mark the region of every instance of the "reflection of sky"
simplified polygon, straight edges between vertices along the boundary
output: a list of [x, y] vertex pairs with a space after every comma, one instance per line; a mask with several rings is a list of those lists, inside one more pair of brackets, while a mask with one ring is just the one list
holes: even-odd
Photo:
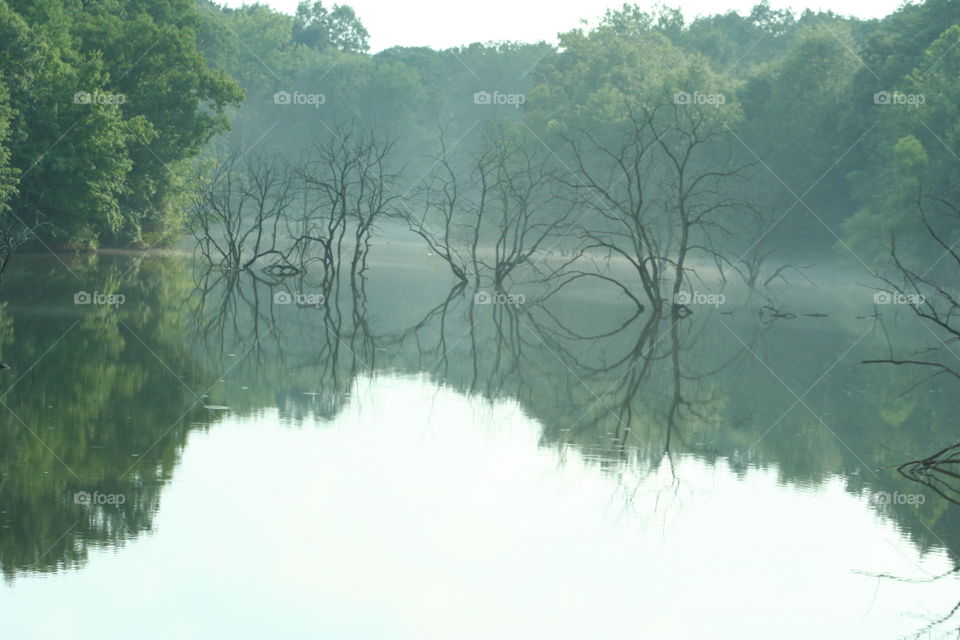
[[171, 484], [164, 490], [154, 532], [115, 550], [92, 552], [89, 563], [79, 571], [16, 579], [12, 588], [0, 587], [0, 612], [4, 638], [189, 638], [193, 637], [454, 639], [717, 638], [897, 638], [923, 626], [922, 614], [947, 612], [960, 597], [958, 583], [906, 584], [859, 575], [855, 570], [918, 577], [947, 570], [950, 562], [935, 553], [921, 560], [912, 545], [861, 500], [844, 492], [839, 479], [816, 490], [777, 486], [775, 471], [752, 471], [743, 479], [687, 457], [677, 462], [675, 482], [666, 466], [652, 477], [617, 476], [537, 444], [539, 428], [512, 403], [487, 404], [410, 378], [383, 377], [352, 395], [353, 400], [331, 424], [294, 427], [279, 424], [275, 413], [239, 422], [229, 417], [208, 432], [193, 431]]
[[[608, 8], [619, 9], [624, 2], [617, 0], [550, 0], [517, 2], [513, 0], [487, 0], [483, 2], [468, 2], [464, 0], [350, 0], [338, 3], [352, 6], [370, 34], [371, 50], [375, 52], [397, 45], [442, 48], [478, 42], [511, 40], [527, 42], [554, 41], [556, 34], [579, 27], [582, 18], [594, 25]], [[867, 18], [878, 18], [893, 12], [901, 4], [900, 0], [833, 0], [829, 2], [817, 0], [771, 0], [770, 5], [775, 9], [792, 9], [796, 14], [808, 8]], [[761, 0], [675, 0], [659, 3], [680, 8], [688, 21], [699, 15], [712, 15], [734, 10], [745, 16]], [[264, 4], [291, 15], [295, 13], [300, 0], [265, 0]], [[253, 4], [252, 0], [225, 0], [224, 4], [232, 7]], [[647, 11], [657, 3], [637, 3]], [[324, 1], [324, 6], [331, 7], [332, 3]]]

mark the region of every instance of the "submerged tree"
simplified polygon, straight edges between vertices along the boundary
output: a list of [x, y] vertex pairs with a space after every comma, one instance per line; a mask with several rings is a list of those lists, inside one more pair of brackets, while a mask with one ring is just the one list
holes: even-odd
[[418, 193], [419, 213], [406, 210], [403, 215], [410, 229], [424, 240], [433, 253], [445, 261], [458, 281], [465, 284], [471, 278], [477, 287], [489, 281], [496, 290], [502, 290], [521, 264], [535, 271], [570, 229], [574, 210], [569, 200], [561, 196], [560, 168], [549, 149], [545, 149], [526, 128], [503, 121], [489, 123], [480, 137], [477, 149], [457, 154], [448, 147], [444, 130], [440, 135], [440, 150]]
[[658, 311], [696, 276], [695, 257], [721, 264], [729, 263], [720, 240], [735, 227], [730, 220], [747, 206], [737, 197], [731, 183], [743, 169], [729, 128], [739, 116], [739, 109], [722, 78], [712, 73], [703, 59], [682, 52], [658, 34], [646, 34], [625, 42], [612, 25], [605, 25], [586, 35], [577, 30], [563, 36], [564, 53], [547, 66], [535, 94], [535, 113], [541, 127], [557, 141], [568, 170], [561, 179], [574, 195], [581, 214], [578, 226], [582, 252], [600, 253], [629, 265], [650, 304]]
[[293, 205], [296, 195], [292, 173], [284, 162], [277, 158], [251, 157], [245, 160], [242, 168], [236, 168], [241, 158], [235, 154], [218, 159], [211, 173], [199, 175], [196, 199], [188, 217], [188, 228], [196, 240], [198, 252], [211, 264], [234, 270], [247, 269], [263, 258], [272, 257], [274, 262], [284, 264], [286, 243], [281, 232], [286, 221], [287, 210]]
[[[922, 185], [917, 188], [914, 206], [915, 219], [928, 241], [939, 251], [927, 253], [927, 258], [919, 261], [914, 251], [902, 251], [895, 234], [891, 233], [889, 255], [893, 266], [890, 274], [880, 274], [883, 290], [876, 293], [875, 302], [888, 303], [893, 302], [906, 303], [917, 318], [926, 325], [932, 337], [936, 340], [934, 344], [915, 349], [907, 355], [895, 355], [892, 344], [888, 358], [865, 360], [867, 364], [887, 364], [919, 368], [932, 372], [913, 387], [943, 376], [960, 380], [960, 368], [954, 362], [953, 346], [960, 343], [960, 290], [957, 285], [960, 280], [960, 252], [957, 247], [960, 224], [960, 183], [954, 183], [936, 192]], [[931, 455], [902, 463], [898, 469], [905, 477], [925, 485], [952, 502], [960, 503], [960, 438]]]
[[351, 251], [349, 258], [351, 282], [361, 278], [366, 270], [371, 239], [382, 220], [395, 214], [395, 202], [399, 197], [396, 187], [399, 173], [392, 167], [394, 141], [362, 128], [353, 122], [329, 130], [330, 135], [317, 138], [305, 154], [303, 161], [297, 171], [303, 190], [303, 213], [290, 222], [294, 247], [287, 255], [303, 266], [314, 260], [310, 249], [315, 243], [321, 247], [320, 259], [327, 274], [338, 274], [344, 261], [345, 238], [347, 249]]

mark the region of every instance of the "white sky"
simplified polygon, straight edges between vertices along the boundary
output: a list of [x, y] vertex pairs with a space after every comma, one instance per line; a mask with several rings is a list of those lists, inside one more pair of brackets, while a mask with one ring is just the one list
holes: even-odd
[[[609, 7], [620, 7], [624, 0], [403, 0], [327, 0], [323, 3], [328, 7], [338, 3], [352, 6], [371, 34], [371, 50], [375, 52], [397, 45], [442, 48], [475, 42], [507, 40], [527, 41], [554, 40], [556, 34], [576, 27], [582, 18], [594, 23]], [[841, 14], [863, 17], [881, 17], [893, 11], [901, 4], [901, 0], [836, 0], [832, 3], [815, 0], [770, 0], [773, 8], [792, 8], [796, 13], [806, 8], [832, 10]], [[672, 0], [663, 4], [681, 7], [688, 21], [695, 16], [719, 13], [732, 9], [744, 14], [760, 0]], [[290, 14], [294, 13], [299, 0], [260, 0], [276, 9]], [[253, 3], [249, 0], [217, 0], [232, 7]], [[641, 6], [654, 6], [652, 2], [640, 2]]]

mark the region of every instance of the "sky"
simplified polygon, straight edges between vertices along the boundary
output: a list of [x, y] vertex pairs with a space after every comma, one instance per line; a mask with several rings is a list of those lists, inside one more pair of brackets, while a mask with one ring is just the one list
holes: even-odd
[[[509, 40], [531, 42], [543, 40], [554, 43], [556, 34], [577, 27], [584, 18], [593, 24], [610, 8], [622, 6], [622, 0], [388, 0], [325, 0], [324, 5], [345, 4], [353, 7], [371, 35], [371, 53], [395, 46], [428, 46], [438, 49], [478, 42]], [[770, 0], [774, 9], [789, 8], [797, 12], [807, 8], [829, 10], [862, 18], [881, 17], [892, 12], [901, 4], [901, 0], [837, 0], [830, 2], [811, 0], [780, 1]], [[695, 16], [722, 13], [732, 9], [744, 14], [760, 0], [676, 0], [665, 4], [680, 7], [688, 21]], [[300, 0], [259, 0], [280, 11], [293, 15]], [[252, 4], [251, 0], [217, 0], [229, 6]], [[641, 1], [636, 3], [650, 8], [654, 3]]]

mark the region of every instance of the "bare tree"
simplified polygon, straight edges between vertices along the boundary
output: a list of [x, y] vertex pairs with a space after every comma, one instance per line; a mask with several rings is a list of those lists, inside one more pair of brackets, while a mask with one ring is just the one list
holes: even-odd
[[439, 134], [440, 148], [439, 154], [433, 158], [433, 165], [423, 186], [418, 191], [417, 195], [421, 203], [419, 214], [405, 208], [401, 214], [410, 229], [424, 240], [433, 253], [443, 259], [459, 282], [463, 284], [467, 283], [468, 260], [458, 242], [458, 228], [462, 225], [461, 220], [464, 194], [462, 193], [464, 179], [456, 167], [446, 140], [446, 129], [441, 129]]
[[488, 281], [499, 291], [519, 265], [526, 265], [537, 271], [537, 263], [544, 258], [568, 229], [573, 207], [569, 200], [560, 198], [556, 164], [551, 152], [535, 141], [522, 129], [505, 122], [497, 122], [488, 126], [475, 151], [456, 156], [446, 142], [445, 130], [440, 132], [440, 151], [418, 195], [421, 203], [419, 213], [407, 212], [404, 216], [411, 230], [422, 238], [434, 253], [446, 261], [458, 282], [467, 283], [471, 278], [477, 287]]
[[255, 155], [246, 159], [242, 167], [238, 169], [239, 157], [233, 154], [219, 159], [210, 173], [198, 176], [197, 195], [187, 219], [188, 229], [196, 239], [198, 252], [209, 264], [237, 270], [250, 268], [260, 260], [272, 256], [275, 261], [285, 261], [285, 254], [280, 245], [283, 241], [280, 231], [288, 209], [297, 197], [289, 167], [280, 158]]
[[941, 251], [941, 258], [922, 271], [909, 266], [906, 259], [898, 249], [895, 236], [890, 239], [890, 253], [895, 273], [890, 276], [880, 274], [879, 278], [889, 290], [878, 295], [896, 296], [906, 302], [916, 316], [939, 333], [939, 344], [923, 349], [923, 357], [894, 357], [892, 351], [888, 358], [863, 361], [867, 363], [882, 363], [898, 365], [912, 365], [930, 368], [933, 372], [932, 377], [945, 374], [960, 379], [960, 370], [937, 359], [938, 354], [949, 353], [950, 345], [960, 341], [960, 293], [954, 283], [960, 270], [960, 255], [956, 248], [956, 240], [946, 236], [946, 232], [935, 227], [932, 221], [931, 204], [943, 205], [936, 211], [946, 227], [960, 223], [960, 206], [955, 199], [926, 195], [920, 192], [916, 204], [919, 217], [926, 234]]
[[570, 229], [569, 221], [575, 209], [568, 200], [560, 196], [559, 170], [551, 151], [524, 134], [525, 130], [500, 123], [485, 136], [485, 149], [478, 163], [478, 169], [483, 173], [483, 186], [488, 188], [489, 193], [484, 193], [485, 208], [490, 210], [494, 256], [492, 264], [483, 263], [492, 274], [494, 288], [499, 290], [518, 266], [526, 264], [537, 270], [536, 263], [548, 258], [547, 254]]
[[665, 286], [675, 297], [697, 272], [689, 261], [695, 254], [721, 264], [729, 261], [718, 248], [720, 238], [729, 233], [727, 214], [735, 214], [747, 205], [727, 194], [727, 184], [743, 170], [725, 140], [728, 132], [715, 106], [694, 104], [677, 104], [664, 95], [658, 100], [637, 104], [625, 100], [623, 121], [609, 128], [581, 129], [561, 135], [575, 164], [573, 174], [563, 179], [584, 212], [578, 233], [584, 240], [581, 252], [597, 252], [624, 260], [638, 276], [641, 288], [655, 311], [659, 313], [667, 302]]
[[291, 254], [303, 266], [311, 261], [311, 245], [320, 244], [322, 262], [329, 277], [339, 272], [344, 258], [345, 240], [349, 232], [352, 252], [349, 258], [351, 282], [366, 271], [371, 238], [382, 218], [396, 215], [395, 202], [399, 197], [394, 187], [400, 175], [389, 165], [395, 143], [372, 132], [362, 131], [356, 124], [344, 124], [330, 130], [331, 135], [317, 140], [308, 150], [298, 171], [304, 192], [303, 215], [291, 225], [295, 232]]
[[[907, 356], [894, 356], [892, 344], [887, 358], [864, 360], [866, 364], [885, 364], [919, 367], [932, 372], [910, 389], [942, 375], [960, 379], [960, 370], [952, 362], [954, 355], [950, 347], [960, 341], [960, 293], [957, 288], [960, 260], [956, 239], [948, 235], [960, 222], [960, 188], [955, 186], [942, 194], [931, 194], [920, 188], [916, 202], [918, 216], [926, 235], [940, 251], [940, 258], [921, 271], [910, 266], [898, 248], [895, 236], [890, 239], [890, 251], [895, 275], [879, 277], [889, 290], [878, 295], [899, 296], [920, 320], [927, 324], [939, 343], [918, 350]], [[960, 441], [956, 441], [925, 458], [905, 462], [897, 468], [907, 478], [925, 485], [952, 502], [960, 503]]]

